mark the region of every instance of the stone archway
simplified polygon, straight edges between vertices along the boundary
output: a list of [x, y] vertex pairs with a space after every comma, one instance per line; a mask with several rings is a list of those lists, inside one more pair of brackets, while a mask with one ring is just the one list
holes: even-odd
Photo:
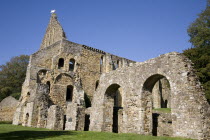
[[142, 95], [144, 99], [142, 104], [145, 109], [144, 122], [144, 132], [147, 134], [152, 134], [156, 136], [171, 136], [172, 134], [172, 123], [171, 112], [169, 106], [170, 108], [171, 97], [170, 84], [168, 80], [165, 76], [158, 74], [154, 74], [156, 75], [153, 75], [148, 78], [147, 79], [143, 85], [143, 93]]
[[105, 131], [117, 133], [120, 131], [120, 127], [122, 124], [121, 125], [122, 117], [122, 102], [121, 89], [119, 85], [117, 84], [111, 84], [106, 90], [104, 97], [104, 106], [103, 113], [104, 111], [103, 122], [103, 131]]

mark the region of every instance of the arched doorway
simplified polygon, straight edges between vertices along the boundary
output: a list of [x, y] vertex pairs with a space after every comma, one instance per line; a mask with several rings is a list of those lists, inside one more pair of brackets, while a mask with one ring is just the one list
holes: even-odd
[[122, 116], [122, 104], [121, 89], [119, 85], [117, 84], [111, 84], [107, 89], [105, 93], [104, 100], [104, 107], [103, 126], [103, 130], [105, 131], [117, 133], [119, 132], [120, 124], [121, 126]]
[[142, 102], [143, 102], [142, 106], [145, 108], [144, 123], [144, 132], [147, 134], [151, 134], [155, 136], [170, 136], [172, 133], [172, 124], [171, 111], [169, 107], [171, 107], [171, 95], [170, 84], [168, 80], [165, 76], [158, 74], [154, 74], [156, 75], [153, 75], [148, 78], [147, 79], [143, 85], [143, 95], [142, 93], [143, 98]]

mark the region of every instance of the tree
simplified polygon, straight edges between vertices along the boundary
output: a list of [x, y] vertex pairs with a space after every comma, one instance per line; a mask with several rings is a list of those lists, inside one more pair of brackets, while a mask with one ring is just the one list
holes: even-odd
[[28, 63], [29, 63], [29, 56], [25, 55], [21, 55], [16, 57], [11, 58], [11, 60], [4, 65], [0, 65], [0, 101], [4, 98], [11, 95], [15, 96], [17, 99], [20, 95], [22, 84], [24, 81], [26, 75], [26, 71]]
[[197, 19], [190, 25], [187, 31], [190, 38], [189, 42], [193, 43], [192, 44], [192, 48], [186, 50], [185, 49], [183, 53], [194, 63], [194, 67], [197, 71], [197, 73], [196, 73], [200, 80], [205, 90], [206, 97], [209, 103], [210, 103], [210, 0], [207, 0], [207, 4], [206, 9], [199, 14]]

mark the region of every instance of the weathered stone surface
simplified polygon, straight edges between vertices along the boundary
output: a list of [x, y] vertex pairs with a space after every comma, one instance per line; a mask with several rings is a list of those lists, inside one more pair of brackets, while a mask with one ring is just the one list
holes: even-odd
[[15, 112], [16, 108], [18, 104], [18, 100], [17, 100], [11, 96], [9, 96], [5, 98], [0, 102], [0, 121], [11, 121], [13, 120], [13, 116]]
[[63, 119], [63, 114], [64, 114], [62, 109], [58, 106], [56, 105], [52, 105], [48, 110], [48, 115], [47, 124], [46, 128], [51, 129], [58, 130], [62, 130], [63, 128], [63, 122], [64, 124]]
[[[110, 86], [115, 84], [119, 85], [122, 89], [121, 93], [122, 98], [123, 116], [123, 132], [126, 133], [152, 134], [152, 89], [157, 81], [164, 77], [168, 80], [170, 85], [171, 103], [172, 127], [173, 131], [172, 136], [176, 136], [194, 138], [200, 139], [204, 137], [204, 136], [209, 137], [209, 132], [206, 131], [209, 130], [209, 110], [206, 109], [210, 107], [206, 100], [198, 79], [195, 74], [190, 61], [185, 57], [178, 53], [173, 52], [161, 56], [141, 63], [137, 63], [132, 66], [120, 69], [104, 74], [100, 77], [100, 83], [93, 99], [92, 112], [90, 113], [91, 121], [90, 126], [90, 130], [97, 131], [103, 131], [104, 125], [107, 121], [103, 118], [108, 115], [107, 113], [111, 111], [111, 106], [108, 111], [103, 109], [105, 107], [106, 99], [104, 95], [106, 91]], [[186, 74], [183, 77], [183, 73], [188, 73]], [[202, 110], [205, 108], [205, 111]]]
[[[161, 136], [163, 135], [184, 137], [200, 139], [209, 139], [210, 135], [210, 107], [205, 98], [204, 93], [193, 68], [191, 61], [181, 54], [174, 52], [162, 55], [156, 58], [143, 62], [136, 62], [110, 54], [94, 48], [67, 41], [62, 28], [56, 18], [53, 14], [42, 44], [40, 50], [30, 56], [30, 61], [27, 70], [25, 82], [23, 84], [20, 102], [16, 110], [12, 123], [16, 125], [20, 124], [27, 126], [40, 127], [59, 130], [79, 130], [106, 131], [120, 133], [134, 133], [148, 135], [155, 135], [156, 129], [156, 135]], [[159, 116], [155, 118], [153, 108], [171, 108], [171, 113], [167, 114], [155, 112]], [[155, 120], [159, 125], [155, 127]]]
[[172, 136], [173, 134], [172, 124], [172, 120], [171, 113], [165, 113], [158, 111], [153, 111], [153, 134], [157, 136]]

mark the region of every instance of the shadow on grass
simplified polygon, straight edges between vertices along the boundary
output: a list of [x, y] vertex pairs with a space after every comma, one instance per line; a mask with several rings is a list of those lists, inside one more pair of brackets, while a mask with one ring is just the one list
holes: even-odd
[[57, 136], [68, 135], [75, 135], [76, 133], [68, 131], [13, 131], [15, 132], [1, 133], [0, 136], [0, 140], [26, 140], [37, 139], [52, 138]]

